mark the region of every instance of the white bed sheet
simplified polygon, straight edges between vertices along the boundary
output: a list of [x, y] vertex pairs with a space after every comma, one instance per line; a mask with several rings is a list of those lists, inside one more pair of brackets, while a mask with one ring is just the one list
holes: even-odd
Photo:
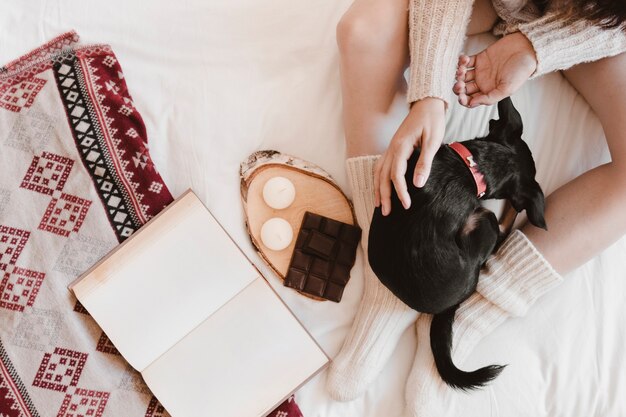
[[[84, 42], [110, 43], [120, 59], [131, 93], [147, 125], [152, 156], [175, 196], [192, 186], [219, 220], [267, 276], [290, 307], [331, 357], [337, 353], [350, 326], [363, 289], [358, 265], [340, 304], [314, 302], [281, 286], [251, 248], [243, 224], [239, 192], [238, 166], [241, 160], [257, 149], [275, 149], [312, 161], [327, 170], [345, 190], [344, 152], [335, 25], [351, 0], [186, 0], [182, 1], [76, 0], [0, 0], [0, 61], [7, 62], [65, 30], [76, 29]], [[458, 395], [449, 405], [449, 415], [480, 416], [626, 416], [626, 302], [626, 239], [622, 239], [599, 256], [567, 276], [563, 286], [542, 298], [525, 318], [511, 319], [486, 338], [463, 366], [469, 368], [491, 363], [509, 363], [503, 375], [487, 388], [471, 395]], [[513, 98], [525, 121], [525, 136], [537, 159], [539, 181], [547, 193], [587, 169], [609, 159], [599, 122], [586, 104], [560, 75], [550, 75], [530, 82]], [[297, 400], [305, 417], [382, 417], [403, 415], [404, 382], [412, 362], [416, 340], [413, 327], [405, 333], [390, 363], [363, 398], [349, 403], [334, 402], [326, 395], [323, 372], [298, 391]], [[492, 109], [465, 110], [455, 105], [449, 115], [446, 140], [464, 140], [484, 131]], [[487, 44], [489, 36], [470, 39], [470, 49]], [[403, 115], [400, 109], [390, 123], [398, 123]]]

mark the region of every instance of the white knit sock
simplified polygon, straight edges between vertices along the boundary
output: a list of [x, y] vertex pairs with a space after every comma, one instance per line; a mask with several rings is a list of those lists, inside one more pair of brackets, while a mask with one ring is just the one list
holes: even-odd
[[366, 156], [348, 159], [346, 163], [348, 177], [352, 190], [354, 208], [358, 223], [362, 230], [361, 246], [363, 250], [364, 293], [352, 327], [338, 355], [334, 358], [328, 371], [327, 388], [333, 398], [340, 401], [349, 401], [361, 396], [379, 374], [395, 348], [402, 334], [416, 319], [417, 313], [402, 302], [385, 287], [381, 283], [370, 267], [367, 258], [367, 246], [369, 229], [374, 208], [373, 170], [378, 157]]
[[[542, 295], [560, 283], [562, 279], [522, 232], [518, 230], [512, 232], [495, 254], [489, 258], [480, 275], [477, 291], [460, 306], [456, 313], [453, 325], [453, 340], [452, 355], [454, 363], [462, 369], [462, 364], [482, 338], [499, 326], [507, 317], [524, 315], [532, 304]], [[430, 345], [430, 330], [431, 316], [422, 314], [416, 325], [417, 336], [419, 341], [415, 359], [406, 387], [407, 416], [436, 417], [442, 416], [452, 396], [463, 395], [462, 391], [452, 389], [442, 381], [436, 369]]]

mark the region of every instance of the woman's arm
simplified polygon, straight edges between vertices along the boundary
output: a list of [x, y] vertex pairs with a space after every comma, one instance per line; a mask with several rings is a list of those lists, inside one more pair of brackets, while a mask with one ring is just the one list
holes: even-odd
[[407, 100], [410, 103], [429, 97], [439, 98], [447, 104], [450, 99], [451, 87], [454, 81], [458, 57], [463, 44], [474, 1], [470, 0], [410, 0], [409, 7], [409, 24], [410, 74], [408, 87]]
[[607, 57], [617, 55], [626, 51], [626, 33], [620, 29], [603, 29], [584, 19], [576, 17], [566, 17], [555, 10], [534, 21], [520, 25], [518, 29], [528, 38], [534, 48], [537, 60], [537, 67], [531, 78], [559, 70], [565, 70], [579, 63], [595, 61]]
[[459, 97], [460, 103], [471, 107], [494, 104], [500, 100], [513, 94], [526, 80], [554, 71], [567, 69], [579, 63], [594, 61], [626, 52], [626, 34], [620, 29], [603, 29], [581, 18], [570, 17], [553, 10], [537, 20], [519, 25], [518, 31], [503, 37], [483, 51], [473, 57], [461, 56], [454, 91]]
[[409, 0], [409, 29], [410, 73], [407, 100], [412, 105], [409, 113], [393, 137], [387, 150], [378, 161], [375, 170], [375, 206], [382, 205], [383, 216], [389, 214], [391, 207], [391, 198], [394, 188], [404, 208], [410, 208], [411, 202], [405, 178], [408, 160], [416, 148], [421, 148], [420, 156], [414, 171], [413, 184], [417, 187], [423, 187], [429, 176], [433, 158], [443, 139], [445, 128], [445, 109], [448, 104], [456, 68], [457, 58], [463, 43], [472, 7], [473, 0]]

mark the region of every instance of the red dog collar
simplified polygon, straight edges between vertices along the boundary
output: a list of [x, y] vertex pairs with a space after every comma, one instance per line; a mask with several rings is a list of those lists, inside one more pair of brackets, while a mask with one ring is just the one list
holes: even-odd
[[483, 174], [478, 170], [478, 164], [474, 160], [473, 156], [469, 150], [462, 144], [458, 142], [451, 142], [448, 146], [458, 154], [464, 162], [469, 169], [472, 175], [476, 185], [477, 191], [477, 197], [479, 198], [483, 197], [486, 191], [486, 185]]

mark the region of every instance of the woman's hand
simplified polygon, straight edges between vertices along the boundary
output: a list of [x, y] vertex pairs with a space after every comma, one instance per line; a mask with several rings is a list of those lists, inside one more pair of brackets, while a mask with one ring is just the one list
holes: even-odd
[[460, 104], [471, 108], [481, 105], [491, 105], [511, 95], [521, 87], [535, 71], [537, 66], [537, 59], [532, 45], [526, 36], [520, 32], [515, 32], [500, 39], [479, 54], [472, 56], [460, 55], [456, 77], [457, 81], [453, 88], [454, 93], [458, 95]]
[[416, 187], [423, 187], [429, 175], [432, 161], [442, 142], [445, 130], [445, 104], [443, 100], [436, 98], [425, 98], [414, 103], [409, 112], [392, 139], [388, 148], [377, 163], [375, 171], [375, 203], [378, 208], [382, 203], [382, 214], [386, 216], [391, 212], [392, 183], [404, 208], [409, 209], [411, 202], [405, 178], [408, 160], [416, 148], [422, 148], [414, 173], [413, 182]]

